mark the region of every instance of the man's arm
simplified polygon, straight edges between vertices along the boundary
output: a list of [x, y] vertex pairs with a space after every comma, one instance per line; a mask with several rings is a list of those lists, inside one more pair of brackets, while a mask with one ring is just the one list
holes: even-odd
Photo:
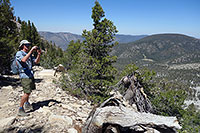
[[31, 55], [34, 50], [37, 49], [37, 46], [32, 47], [31, 49], [26, 56], [24, 56], [21, 60], [22, 62], [26, 62]]
[[41, 50], [40, 48], [38, 51], [37, 49], [37, 54], [38, 52], [36, 59], [35, 58], [35, 63], [38, 64], [40, 62]]

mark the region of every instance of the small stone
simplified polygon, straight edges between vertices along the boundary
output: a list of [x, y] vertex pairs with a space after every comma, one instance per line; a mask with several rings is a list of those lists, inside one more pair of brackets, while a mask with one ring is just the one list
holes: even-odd
[[13, 87], [10, 85], [9, 86], [5, 86], [1, 88], [3, 89], [13, 90]]
[[81, 100], [80, 102], [83, 106], [85, 103], [85, 101]]
[[36, 91], [35, 94], [38, 95], [39, 95], [40, 92]]
[[52, 113], [51, 112], [48, 107], [43, 106], [45, 107], [41, 108], [40, 108], [36, 111], [42, 113], [45, 115]]
[[88, 117], [88, 115], [84, 113], [80, 112], [77, 112], [77, 116], [78, 115], [81, 117]]
[[75, 129], [73, 128], [69, 128], [71, 129], [68, 129], [68, 133], [77, 133], [79, 132]]
[[55, 101], [61, 102], [63, 100], [59, 97], [54, 98], [57, 100]]
[[48, 106], [50, 107], [54, 105], [56, 103], [54, 102], [49, 102]]
[[16, 118], [17, 117], [12, 116], [12, 117], [5, 118], [0, 120], [0, 129], [4, 127], [5, 126], [9, 126], [13, 124], [15, 122]]
[[22, 121], [21, 124], [24, 125], [25, 123], [25, 121]]
[[82, 105], [75, 103], [69, 105], [76, 108], [82, 107]]
[[63, 109], [65, 109], [75, 112], [77, 111], [70, 106], [71, 105], [66, 104], [62, 104]]
[[61, 104], [62, 108], [64, 109], [68, 109], [69, 106], [66, 104]]
[[73, 124], [73, 120], [69, 117], [67, 116], [53, 115], [54, 114], [50, 115], [49, 120], [50, 123], [59, 123], [64, 125], [62, 126], [71, 126]]

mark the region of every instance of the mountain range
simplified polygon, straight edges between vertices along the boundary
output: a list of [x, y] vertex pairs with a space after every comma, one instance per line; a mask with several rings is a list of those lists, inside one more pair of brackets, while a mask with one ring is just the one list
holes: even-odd
[[199, 86], [200, 76], [200, 40], [192, 37], [181, 34], [158, 34], [154, 35], [148, 36], [134, 42], [127, 43], [123, 44], [118, 44], [113, 50], [111, 54], [117, 56], [117, 61], [114, 65], [120, 70], [123, 70], [124, 67], [129, 64], [135, 64], [141, 68], [147, 68], [150, 70], [154, 70], [157, 74], [158, 81], [161, 81], [163, 78], [173, 82], [174, 81], [178, 81], [186, 85], [195, 85]]
[[[116, 39], [119, 43], [118, 45], [114, 47], [112, 52], [111, 53], [112, 55], [116, 55], [118, 57], [118, 61], [123, 63], [122, 64], [126, 64], [143, 60], [144, 61], [148, 61], [160, 63], [174, 64], [193, 63], [199, 62], [200, 58], [200, 40], [186, 35], [180, 34], [162, 34], [148, 35], [150, 36], [144, 35], [123, 35], [117, 34]], [[70, 41], [74, 40], [75, 41], [79, 40], [83, 41], [83, 37], [80, 35], [67, 32], [60, 32], [56, 33], [52, 32], [48, 32], [40, 31], [39, 34], [46, 40], [53, 43], [58, 46], [64, 50], [66, 49]]]
[[180, 34], [158, 34], [154, 35], [148, 36], [134, 42], [132, 42], [124, 44], [119, 44], [113, 49], [112, 54], [112, 55], [116, 55], [118, 58], [118, 60], [125, 60], [123, 61], [126, 65], [127, 64], [131, 62], [135, 62], [139, 60], [145, 60], [157, 62], [162, 63], [175, 64], [190, 63], [199, 62], [200, 60], [200, 40], [192, 37]]
[[[121, 71], [126, 65], [133, 63], [140, 67], [146, 67], [151, 70], [155, 70], [158, 74], [157, 76], [162, 78], [163, 77], [167, 78], [171, 80], [178, 80], [182, 82], [187, 83], [186, 82], [190, 84], [191, 81], [198, 85], [200, 78], [200, 66], [200, 39], [185, 35], [181, 34], [157, 34], [153, 35], [148, 35], [150, 36], [144, 35], [135, 36], [129, 35], [116, 35], [116, 40], [120, 43], [116, 46], [115, 46], [110, 54], [117, 56], [117, 61], [114, 65]], [[75, 41], [79, 39], [82, 40], [84, 39], [79, 35], [66, 32], [52, 33], [54, 32], [39, 32], [42, 37], [47, 40], [54, 43], [58, 46], [65, 50], [70, 41], [73, 40]]]
[[[83, 38], [81, 35], [80, 35], [67, 32], [60, 32], [56, 33], [52, 32], [40, 31], [39, 33], [41, 37], [42, 37], [46, 40], [50, 42], [54, 43], [58, 46], [64, 50], [66, 49], [70, 41], [75, 40], [73, 41], [81, 40], [82, 42]], [[116, 40], [114, 41], [118, 41], [120, 43], [127, 43], [135, 41], [143, 38], [147, 36], [148, 35], [127, 35], [117, 34], [116, 36]]]

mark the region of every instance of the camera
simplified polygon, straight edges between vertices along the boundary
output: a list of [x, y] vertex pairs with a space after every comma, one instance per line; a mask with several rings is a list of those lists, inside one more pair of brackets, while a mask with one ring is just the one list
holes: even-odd
[[39, 48], [38, 46], [36, 50], [40, 50], [40, 46]]

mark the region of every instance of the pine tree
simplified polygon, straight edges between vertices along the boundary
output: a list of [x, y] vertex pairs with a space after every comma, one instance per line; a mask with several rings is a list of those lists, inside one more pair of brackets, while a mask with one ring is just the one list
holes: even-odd
[[0, 73], [2, 73], [6, 71], [10, 68], [10, 61], [12, 57], [12, 53], [13, 54], [15, 49], [14, 48], [17, 44], [16, 45], [17, 39], [17, 27], [15, 21], [14, 23], [13, 9], [9, 0], [1, 0], [0, 3]]
[[82, 47], [80, 48], [81, 52], [79, 54], [79, 59], [77, 59], [77, 64], [74, 66], [76, 69], [72, 71], [74, 75], [74, 80], [76, 80], [76, 85], [83, 90], [83, 92], [88, 96], [92, 96], [90, 97], [94, 100], [98, 100], [96, 102], [100, 100], [103, 100], [103, 98], [107, 97], [108, 88], [112, 83], [114, 79], [116, 73], [116, 69], [111, 65], [116, 61], [116, 56], [110, 56], [109, 54], [111, 51], [113, 46], [114, 46], [118, 43], [113, 43], [114, 39], [114, 36], [117, 32], [116, 28], [113, 23], [113, 22], [105, 18], [102, 18], [106, 15], [105, 14], [103, 10], [98, 1], [97, 2], [96, 0], [95, 5], [92, 9], [92, 17], [94, 24], [93, 23], [94, 29], [93, 27], [92, 31], [88, 31], [84, 30], [82, 34], [82, 35], [85, 39], [82, 44]]
[[35, 23], [32, 23], [31, 28], [31, 38], [33, 46], [34, 45], [38, 45], [36, 46], [42, 47], [40, 41], [40, 37], [39, 33], [38, 33], [36, 28], [34, 24]]
[[26, 39], [27, 37], [26, 31], [27, 23], [24, 21], [22, 21], [21, 24], [20, 36], [20, 40]]
[[41, 43], [40, 35], [39, 34], [33, 22], [31, 23], [29, 19], [28, 22], [28, 23], [24, 21], [21, 22], [21, 27], [20, 36], [20, 40], [27, 40], [31, 42], [33, 46], [36, 45], [42, 47], [43, 47]]
[[30, 20], [28, 20], [28, 24], [26, 28], [26, 32], [27, 38], [26, 39], [32, 43], [33, 43], [32, 36], [32, 29]]
[[17, 17], [17, 22], [21, 24], [22, 23], [20, 17]]
[[64, 64], [67, 69], [76, 69], [75, 66], [77, 64], [78, 64], [79, 55], [81, 51], [81, 44], [82, 44], [79, 39], [77, 42], [74, 42], [73, 40], [71, 41], [70, 42], [65, 52], [65, 58], [64, 60], [65, 64]]

